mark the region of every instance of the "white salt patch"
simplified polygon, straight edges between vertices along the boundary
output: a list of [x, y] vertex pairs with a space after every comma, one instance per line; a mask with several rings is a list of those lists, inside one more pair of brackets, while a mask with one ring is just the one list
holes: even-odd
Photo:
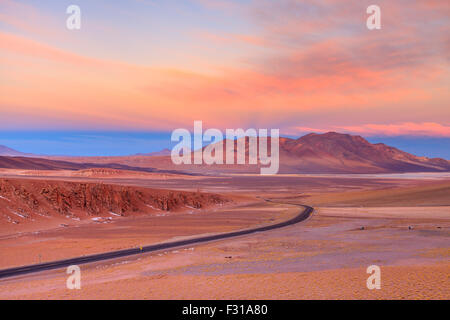
[[110, 214], [115, 216], [119, 216], [119, 217], [122, 215], [109, 211]]
[[6, 200], [10, 202], [11, 200], [5, 197], [1, 196], [0, 195], [0, 199], [2, 199]]
[[10, 212], [24, 219], [28, 218], [26, 216], [14, 211], [10, 209]]
[[50, 216], [39, 213], [37, 212], [33, 212], [36, 214], [43, 217], [50, 218]]

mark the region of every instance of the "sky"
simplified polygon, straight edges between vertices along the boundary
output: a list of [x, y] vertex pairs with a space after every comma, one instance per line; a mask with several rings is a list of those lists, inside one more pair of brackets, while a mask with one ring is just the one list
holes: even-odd
[[[154, 151], [170, 145], [170, 132], [177, 128], [192, 129], [194, 120], [202, 120], [206, 128], [279, 128], [282, 135], [299, 136], [308, 133], [333, 131], [361, 135], [374, 142], [387, 142], [419, 155], [450, 157], [450, 2], [446, 0], [413, 1], [357, 0], [238, 0], [140, 0], [118, 1], [96, 0], [20, 1], [0, 0], [0, 143], [26, 152], [58, 154], [111, 155]], [[381, 9], [381, 30], [370, 30], [366, 27], [367, 7], [376, 3]], [[81, 8], [81, 28], [77, 30], [66, 29], [67, 7], [74, 4]]]

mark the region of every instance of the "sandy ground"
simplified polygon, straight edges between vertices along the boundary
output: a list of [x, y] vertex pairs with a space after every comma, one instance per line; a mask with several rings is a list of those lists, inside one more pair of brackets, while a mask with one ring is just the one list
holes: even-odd
[[[338, 177], [238, 177], [206, 177], [195, 182], [172, 179], [165, 181], [140, 179], [136, 180], [116, 179], [115, 183], [186, 190], [199, 189], [227, 194], [236, 193], [243, 196], [283, 198], [284, 202], [312, 204], [316, 209], [315, 215], [306, 222], [285, 228], [211, 243], [82, 266], [82, 290], [66, 290], [66, 270], [57, 270], [14, 278], [0, 280], [0, 299], [238, 299], [450, 299], [450, 202], [449, 180], [440, 181], [382, 178], [377, 179]], [[263, 223], [269, 223], [293, 214], [285, 205], [275, 208], [261, 207], [261, 203], [201, 214], [155, 217], [149, 220], [131, 219], [119, 220], [112, 224], [92, 224], [87, 227], [69, 228], [0, 240], [0, 263], [7, 265], [36, 261], [39, 252], [44, 251], [49, 254], [41, 259], [52, 259], [81, 252], [92, 252], [140, 245], [144, 240], [149, 243], [185, 236], [225, 231]], [[374, 264], [381, 267], [382, 290], [368, 290], [366, 268]]]
[[52, 177], [59, 178], [63, 177], [68, 178], [86, 178], [115, 179], [139, 179], [150, 180], [154, 179], [157, 180], [178, 179], [191, 180], [200, 179], [201, 177], [193, 175], [185, 175], [169, 173], [145, 172], [128, 170], [112, 169], [105, 168], [93, 169], [71, 170], [38, 170], [16, 169], [12, 169], [0, 168], [0, 176], [7, 177]]
[[437, 220], [442, 220], [444, 221], [450, 219], [450, 206], [445, 206], [433, 207], [425, 206], [423, 207], [378, 207], [372, 208], [352, 207], [348, 208], [326, 207], [322, 207], [318, 210], [324, 215], [332, 217], [355, 218], [365, 218], [363, 219], [372, 218], [386, 218], [410, 220], [412, 224], [416, 218], [422, 221], [429, 219], [432, 221]]
[[60, 227], [39, 231], [18, 233], [0, 236], [0, 268], [5, 268], [91, 254], [142, 246], [165, 241], [171, 241], [188, 237], [225, 232], [284, 221], [298, 212], [290, 206], [282, 206], [259, 201], [249, 204], [235, 204], [220, 208], [200, 210], [193, 209], [186, 212], [173, 215], [169, 212], [161, 212], [153, 216], [139, 217], [113, 217], [105, 223], [98, 223], [94, 222], [81, 224], [72, 223], [70, 227]]
[[407, 184], [399, 185], [393, 188], [389, 186], [386, 187], [381, 185], [375, 189], [363, 187], [358, 190], [351, 190], [344, 192], [338, 190], [330, 193], [325, 190], [321, 192], [311, 192], [300, 195], [301, 200], [315, 206], [323, 206], [346, 207], [350, 206], [365, 207], [411, 207], [415, 206], [419, 207], [444, 206], [450, 206], [450, 183], [448, 180], [437, 182], [432, 182], [425, 180], [420, 180], [416, 183], [412, 182], [412, 186]]
[[2, 285], [1, 299], [164, 299], [234, 299], [344, 299], [448, 299], [450, 290], [448, 276], [450, 264], [425, 266], [388, 266], [381, 269], [382, 275], [381, 290], [368, 290], [366, 286], [367, 273], [364, 268], [291, 273], [208, 276], [172, 276], [163, 274], [155, 276], [139, 276], [132, 278], [124, 278], [109, 282], [107, 278], [113, 276], [118, 271], [111, 269], [108, 274], [99, 271], [89, 273], [84, 276], [81, 290], [70, 290], [64, 289], [66, 279], [63, 275], [50, 279], [38, 280], [31, 282], [23, 282], [13, 285]]
[[[450, 220], [431, 217], [423, 218], [377, 217], [380, 208], [366, 209], [372, 218], [355, 218], [347, 214], [355, 208], [345, 208], [342, 215], [337, 217], [334, 209], [320, 208], [314, 217], [304, 223], [277, 230], [196, 246], [96, 264], [82, 266], [82, 289], [74, 291], [65, 288], [66, 275], [64, 270], [49, 271], [39, 275], [33, 275], [0, 281], [0, 298], [5, 299], [170, 299], [448, 299], [450, 295], [450, 250], [449, 246]], [[382, 290], [369, 290], [366, 286], [367, 277], [366, 268], [374, 264], [381, 267]], [[449, 209], [448, 208], [435, 209], [438, 217]], [[401, 208], [400, 213], [406, 212], [410, 208]], [[407, 227], [411, 224], [415, 225], [412, 231]]]

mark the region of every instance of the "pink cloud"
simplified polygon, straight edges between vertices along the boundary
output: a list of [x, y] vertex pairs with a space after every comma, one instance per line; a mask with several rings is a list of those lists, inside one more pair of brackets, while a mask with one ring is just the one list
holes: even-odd
[[336, 131], [362, 135], [367, 136], [402, 136], [406, 135], [413, 136], [425, 136], [446, 137], [450, 137], [450, 126], [431, 122], [418, 123], [408, 122], [395, 124], [368, 124], [353, 126], [333, 126], [327, 129], [320, 128], [300, 127], [295, 127], [296, 132], [313, 132], [322, 133], [330, 131]]
[[[326, 0], [229, 2], [218, 0], [198, 0], [204, 7], [238, 12], [229, 24], [238, 27], [242, 22], [243, 28], [222, 28], [186, 29], [186, 34], [194, 38], [192, 45], [198, 45], [199, 38], [207, 51], [203, 56], [181, 42], [171, 45], [187, 55], [183, 57], [183, 71], [175, 65], [152, 64], [151, 58], [148, 66], [107, 60], [104, 53], [93, 54], [87, 43], [77, 49], [78, 54], [64, 49], [64, 42], [45, 39], [30, 30], [29, 21], [21, 16], [9, 16], [1, 10], [0, 21], [21, 31], [20, 35], [0, 31], [0, 56], [8, 67], [0, 90], [8, 94], [1, 95], [0, 107], [13, 113], [59, 114], [71, 121], [84, 124], [83, 116], [94, 118], [100, 123], [113, 126], [146, 127], [170, 128], [173, 124], [192, 125], [192, 120], [201, 119], [215, 127], [241, 126], [292, 127], [301, 121], [311, 127], [334, 125], [331, 130], [373, 135], [386, 134], [392, 135], [407, 134], [448, 136], [448, 127], [437, 123], [449, 123], [448, 63], [449, 59], [448, 22], [448, 1], [413, 2], [409, 1], [381, 1], [383, 29], [373, 33], [365, 28], [365, 0]], [[205, 55], [208, 65], [193, 63], [192, 57], [201, 60]], [[324, 129], [302, 128], [306, 131], [329, 131]], [[124, 39], [112, 37], [118, 44]], [[108, 23], [96, 27], [107, 28]]]
[[37, 8], [29, 4], [8, 0], [0, 0], [0, 23], [7, 25], [14, 30], [24, 34], [42, 37], [50, 39], [58, 39], [60, 42], [64, 40], [65, 33], [63, 28], [58, 28], [59, 20], [43, 12]]

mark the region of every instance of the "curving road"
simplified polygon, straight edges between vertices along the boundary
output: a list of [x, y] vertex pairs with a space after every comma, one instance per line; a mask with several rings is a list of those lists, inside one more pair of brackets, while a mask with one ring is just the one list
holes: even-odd
[[[282, 222], [266, 226], [226, 233], [183, 240], [152, 245], [145, 246], [141, 248], [137, 248], [127, 249], [79, 257], [38, 264], [23, 266], [0, 270], [0, 279], [9, 277], [55, 269], [64, 268], [73, 265], [78, 265], [106, 260], [134, 255], [179, 247], [235, 237], [265, 231], [276, 229], [295, 224], [303, 221], [310, 217], [314, 210], [313, 208], [305, 205], [289, 204], [305, 208], [302, 212], [293, 218]], [[270, 199], [265, 201], [273, 202]]]

